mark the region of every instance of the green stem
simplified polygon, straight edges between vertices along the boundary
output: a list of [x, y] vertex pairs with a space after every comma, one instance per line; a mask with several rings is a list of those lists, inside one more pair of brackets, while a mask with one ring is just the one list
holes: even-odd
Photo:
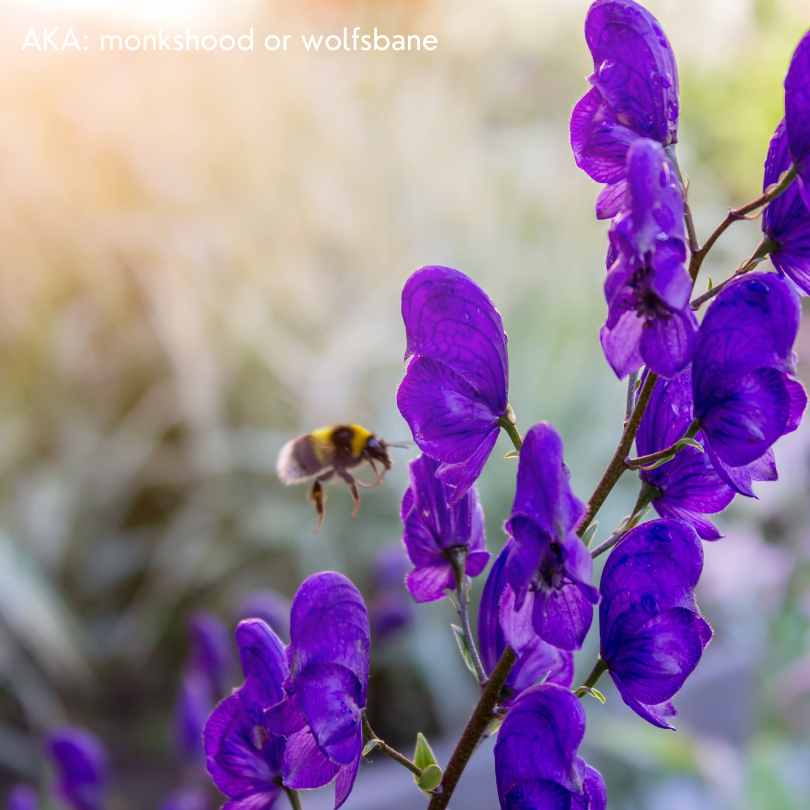
[[429, 803], [428, 810], [445, 810], [464, 770], [493, 717], [495, 707], [504, 684], [516, 660], [516, 654], [511, 647], [507, 647], [496, 665], [453, 753], [444, 772], [441, 784], [434, 793]]
[[714, 230], [700, 249], [692, 253], [689, 270], [693, 282], [696, 280], [703, 262], [717, 241], [734, 222], [744, 219], [766, 205], [786, 191], [797, 177], [797, 166], [793, 165], [782, 176], [778, 182], [770, 187], [762, 194], [748, 203], [738, 208], [730, 210], [724, 219]]
[[410, 771], [419, 779], [422, 775], [422, 770], [413, 761], [378, 737], [371, 726], [364, 711], [362, 716], [364, 736], [366, 743], [373, 741], [375, 742], [375, 748], [379, 750], [390, 758]]
[[510, 404], [507, 408], [507, 413], [500, 417], [499, 424], [508, 434], [516, 450], [520, 451], [523, 441], [518, 430], [514, 415]]
[[649, 372], [641, 388], [632, 413], [625, 426], [622, 436], [610, 462], [587, 504], [586, 511], [577, 528], [577, 534], [582, 537], [617, 482], [626, 469], [625, 462], [629, 453], [658, 378], [656, 374]]
[[451, 549], [448, 554], [453, 568], [456, 586], [458, 614], [465, 641], [468, 648], [479, 684], [483, 687], [487, 680], [487, 676], [472, 631], [470, 618], [469, 603], [470, 582], [466, 574], [466, 568], [467, 546]]
[[636, 502], [630, 515], [625, 518], [617, 529], [602, 543], [591, 551], [591, 557], [595, 559], [615, 546], [622, 540], [626, 533], [636, 526], [644, 515], [650, 503], [659, 493], [657, 489], [643, 482]]
[[732, 275], [719, 284], [706, 291], [706, 292], [692, 300], [690, 305], [692, 310], [697, 311], [704, 304], [720, 293], [727, 285], [740, 276], [745, 274], [755, 269], [765, 257], [778, 248], [778, 244], [766, 236], [762, 241], [749, 259], [744, 262]]
[[296, 791], [286, 787], [283, 788], [292, 809], [293, 810], [302, 810], [302, 806], [300, 798]]
[[643, 469], [660, 461], [674, 456], [687, 445], [681, 443], [686, 439], [694, 439], [700, 428], [699, 421], [695, 418], [683, 436], [670, 446], [649, 454], [634, 458], [626, 459], [625, 464], [628, 469]]
[[591, 672], [582, 686], [578, 687], [575, 691], [576, 696], [580, 698], [587, 694], [594, 687], [601, 677], [608, 669], [608, 665], [600, 656], [597, 660]]

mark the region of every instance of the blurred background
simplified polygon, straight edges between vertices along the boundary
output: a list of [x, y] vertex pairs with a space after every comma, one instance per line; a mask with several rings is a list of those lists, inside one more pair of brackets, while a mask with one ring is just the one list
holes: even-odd
[[[547, 418], [563, 433], [576, 492], [587, 497], [619, 434], [625, 395], [599, 351], [606, 226], [592, 219], [597, 186], [575, 167], [567, 142], [568, 115], [592, 67], [582, 35], [585, 0], [375, 0], [106, 2], [6, 0], [0, 6], [0, 99], [5, 121], [0, 145], [0, 369], [0, 796], [15, 781], [45, 785], [52, 777], [42, 755], [43, 734], [65, 722], [92, 729], [111, 751], [111, 808], [153, 808], [177, 789], [206, 785], [196, 753], [183, 750], [176, 706], [194, 649], [189, 627], [216, 618], [230, 631], [250, 600], [290, 599], [302, 577], [328, 567], [347, 573], [365, 590], [376, 628], [369, 716], [379, 733], [407, 749], [422, 729], [445, 758], [474, 701], [475, 687], [454, 649], [448, 603], [411, 609], [404, 591], [398, 507], [413, 449], [397, 452], [395, 468], [353, 521], [346, 491], [332, 487], [325, 526], [317, 535], [305, 489], [284, 489], [274, 476], [276, 454], [285, 440], [321, 424], [357, 420], [391, 441], [410, 438], [393, 399], [403, 370], [399, 291], [409, 272], [426, 263], [460, 267], [485, 287], [502, 312], [510, 336], [511, 400], [523, 428]], [[587, 757], [606, 774], [612, 808], [792, 810], [805, 807], [810, 784], [810, 627], [809, 430], [786, 437], [777, 448], [782, 481], [760, 487], [761, 501], [736, 504], [720, 521], [728, 537], [708, 546], [700, 603], [715, 627], [715, 639], [681, 697], [678, 735], [645, 726], [606, 685], [608, 706], [591, 705]], [[782, 113], [782, 80], [793, 48], [810, 21], [805, 0], [648, 0], [678, 54], [682, 85], [681, 157], [700, 234], [705, 235], [729, 207], [756, 196], [767, 143]], [[346, 25], [439, 37], [433, 53], [160, 53], [38, 52], [20, 47], [31, 26], [73, 26], [80, 35], [191, 27], [196, 31], [278, 33], [334, 32]], [[377, 761], [362, 767], [351, 810], [425, 807], [405, 772]], [[501, 547], [516, 471], [504, 439], [479, 483], [493, 552]], [[741, 222], [722, 240], [703, 272], [723, 279], [758, 243], [758, 224]], [[477, 810], [497, 806], [490, 753], [483, 747], [452, 806]], [[636, 487], [628, 477], [599, 516], [603, 538], [631, 507]], [[330, 807], [331, 789], [303, 799], [306, 808]], [[591, 669], [594, 641], [578, 658], [579, 671]], [[810, 358], [810, 326], [800, 339]], [[221, 689], [238, 684], [235, 668]]]

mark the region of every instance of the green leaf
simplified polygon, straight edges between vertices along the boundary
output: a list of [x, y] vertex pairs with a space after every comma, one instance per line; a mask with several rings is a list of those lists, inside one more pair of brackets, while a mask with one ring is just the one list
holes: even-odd
[[674, 459], [676, 453], [672, 452], [674, 453], [670, 453], [656, 461], [642, 467], [640, 468], [645, 471], [651, 471], [656, 469], [668, 463]]
[[420, 789], [428, 793], [433, 791], [440, 785], [442, 778], [442, 769], [436, 764], [427, 766], [423, 771], [420, 778], [416, 779], [417, 784]]
[[468, 669], [477, 680], [477, 675], [471, 652], [468, 646], [467, 641], [464, 635], [462, 628], [455, 624], [451, 624], [454, 636], [463, 661]]
[[373, 738], [367, 742], [362, 751], [361, 757], [366, 758], [375, 748], [377, 748], [380, 742], [377, 738]]
[[581, 538], [586, 546], [590, 546], [592, 540], [595, 535], [598, 528], [598, 521], [594, 520], [588, 527]]
[[604, 705], [606, 702], [606, 697], [600, 690], [594, 687], [579, 686], [575, 691], [576, 697], [582, 697], [587, 694], [597, 700], [600, 704]]
[[427, 739], [422, 732], [417, 732], [416, 742], [414, 750], [413, 761], [418, 768], [423, 769], [431, 765], [437, 765], [438, 763], [434, 753]]
[[504, 455], [504, 459], [509, 460], [514, 460], [519, 459], [519, 452], [516, 450], [511, 450]]

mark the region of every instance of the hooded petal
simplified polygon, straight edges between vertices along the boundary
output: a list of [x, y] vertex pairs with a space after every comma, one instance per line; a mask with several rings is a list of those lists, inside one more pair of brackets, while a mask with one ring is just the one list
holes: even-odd
[[361, 685], [353, 673], [341, 665], [317, 663], [311, 665], [298, 676], [295, 685], [295, 693], [302, 711], [320, 749], [334, 762], [340, 765], [349, 765], [359, 758], [362, 747], [361, 710], [365, 702]]
[[810, 30], [802, 38], [793, 56], [785, 81], [785, 117], [790, 151], [804, 185], [802, 189], [805, 200], [810, 204], [810, 153], [810, 86], [808, 86], [808, 75], [810, 75]]
[[507, 342], [501, 318], [488, 296], [467, 276], [452, 268], [431, 265], [416, 271], [406, 282], [402, 295], [402, 314], [406, 329], [407, 346], [406, 357], [413, 355], [438, 361], [449, 367], [474, 390], [477, 398], [488, 405], [490, 410], [499, 416], [505, 411], [507, 402], [508, 374]]
[[454, 489], [453, 496], [457, 498], [462, 496], [480, 474], [499, 433], [498, 421], [503, 411], [492, 409], [468, 382], [445, 363], [421, 356], [411, 360], [404, 378], [397, 392], [397, 403], [400, 411], [408, 423], [417, 444], [424, 453], [444, 463], [439, 472], [440, 477]]
[[564, 537], [575, 527], [585, 510], [584, 504], [572, 493], [570, 486], [570, 475], [563, 459], [563, 444], [561, 438], [549, 423], [541, 422], [531, 428], [527, 433], [520, 451], [516, 490], [512, 511], [531, 518], [547, 535], [560, 538]]
[[741, 376], [760, 367], [773, 367], [785, 371], [791, 370], [793, 360], [792, 350], [798, 329], [800, 313], [798, 299], [786, 282], [774, 274], [762, 273], [750, 273], [727, 286], [710, 305], [699, 330], [692, 373], [693, 391], [696, 415], [702, 420], [709, 404], [713, 402], [713, 391], [717, 381], [733, 376]]
[[253, 618], [243, 620], [238, 624], [235, 633], [241, 664], [245, 678], [245, 684], [242, 689], [243, 700], [253, 706], [258, 717], [264, 709], [281, 701], [284, 696], [283, 685], [289, 673], [284, 645], [268, 624], [261, 619]]
[[646, 455], [668, 447], [683, 436], [693, 419], [692, 407], [691, 374], [688, 369], [673, 378], [659, 380], [654, 388], [639, 427], [636, 438], [636, 445], [639, 455]]
[[635, 311], [625, 311], [619, 319], [615, 327], [609, 328], [604, 325], [600, 331], [600, 341], [606, 358], [617, 377], [621, 379], [639, 370], [643, 364], [640, 347], [644, 323], [644, 319], [637, 315]]
[[370, 634], [367, 610], [361, 594], [350, 580], [337, 572], [322, 572], [308, 577], [300, 586], [294, 597], [291, 610], [291, 642], [288, 654], [293, 678], [313, 663], [340, 664], [354, 674], [361, 685], [363, 704], [368, 681]]
[[644, 8], [632, 0], [598, 0], [590, 7], [585, 25], [586, 40], [593, 56], [594, 72], [591, 80], [620, 122], [641, 136], [651, 138], [665, 145], [676, 142], [679, 109], [678, 102], [678, 72], [673, 51], [658, 21]]
[[654, 372], [664, 377], [673, 377], [685, 369], [691, 361], [695, 348], [698, 330], [697, 320], [689, 308], [682, 311], [675, 311], [648, 321], [643, 329], [640, 346], [640, 353], [646, 365]]
[[495, 749], [496, 776], [499, 795], [504, 798], [517, 784], [542, 780], [553, 782], [571, 792], [577, 792], [575, 762], [577, 750], [585, 734], [585, 714], [580, 702], [568, 689], [552, 684], [543, 684], [527, 690], [515, 701], [500, 729]]
[[[572, 148], [577, 165], [596, 181], [611, 184], [618, 184], [626, 176], [626, 157], [628, 148], [638, 137], [637, 133], [619, 123], [597, 88], [591, 88], [577, 103], [572, 113], [570, 125], [570, 136]], [[622, 190], [610, 185], [612, 197]], [[603, 207], [607, 205], [607, 199], [602, 200]]]

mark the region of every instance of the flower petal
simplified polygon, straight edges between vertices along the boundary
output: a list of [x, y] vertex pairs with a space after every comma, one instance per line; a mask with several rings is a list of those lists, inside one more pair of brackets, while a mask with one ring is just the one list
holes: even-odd
[[314, 736], [307, 728], [294, 734], [288, 738], [284, 752], [283, 783], [293, 789], [312, 789], [321, 787], [329, 783], [339, 772], [341, 768], [338, 764], [331, 762], [318, 746]]
[[697, 320], [689, 308], [682, 311], [674, 311], [665, 316], [660, 316], [648, 321], [642, 332], [640, 347], [641, 356], [648, 367], [656, 373], [664, 377], [673, 377], [685, 369], [691, 361], [696, 345], [698, 329]]
[[490, 408], [498, 416], [504, 412], [507, 404], [508, 371], [507, 342], [501, 318], [487, 294], [464, 274], [450, 267], [430, 266], [416, 271], [406, 282], [402, 295], [402, 314], [406, 329], [407, 344], [406, 357], [413, 355], [442, 362], [462, 378]]
[[[802, 38], [793, 56], [785, 81], [785, 105], [786, 125], [790, 149], [794, 161], [805, 184], [810, 183], [810, 86], [808, 86], [808, 75], [810, 75], [810, 30]], [[807, 201], [809, 189], [805, 186], [804, 194]]]

